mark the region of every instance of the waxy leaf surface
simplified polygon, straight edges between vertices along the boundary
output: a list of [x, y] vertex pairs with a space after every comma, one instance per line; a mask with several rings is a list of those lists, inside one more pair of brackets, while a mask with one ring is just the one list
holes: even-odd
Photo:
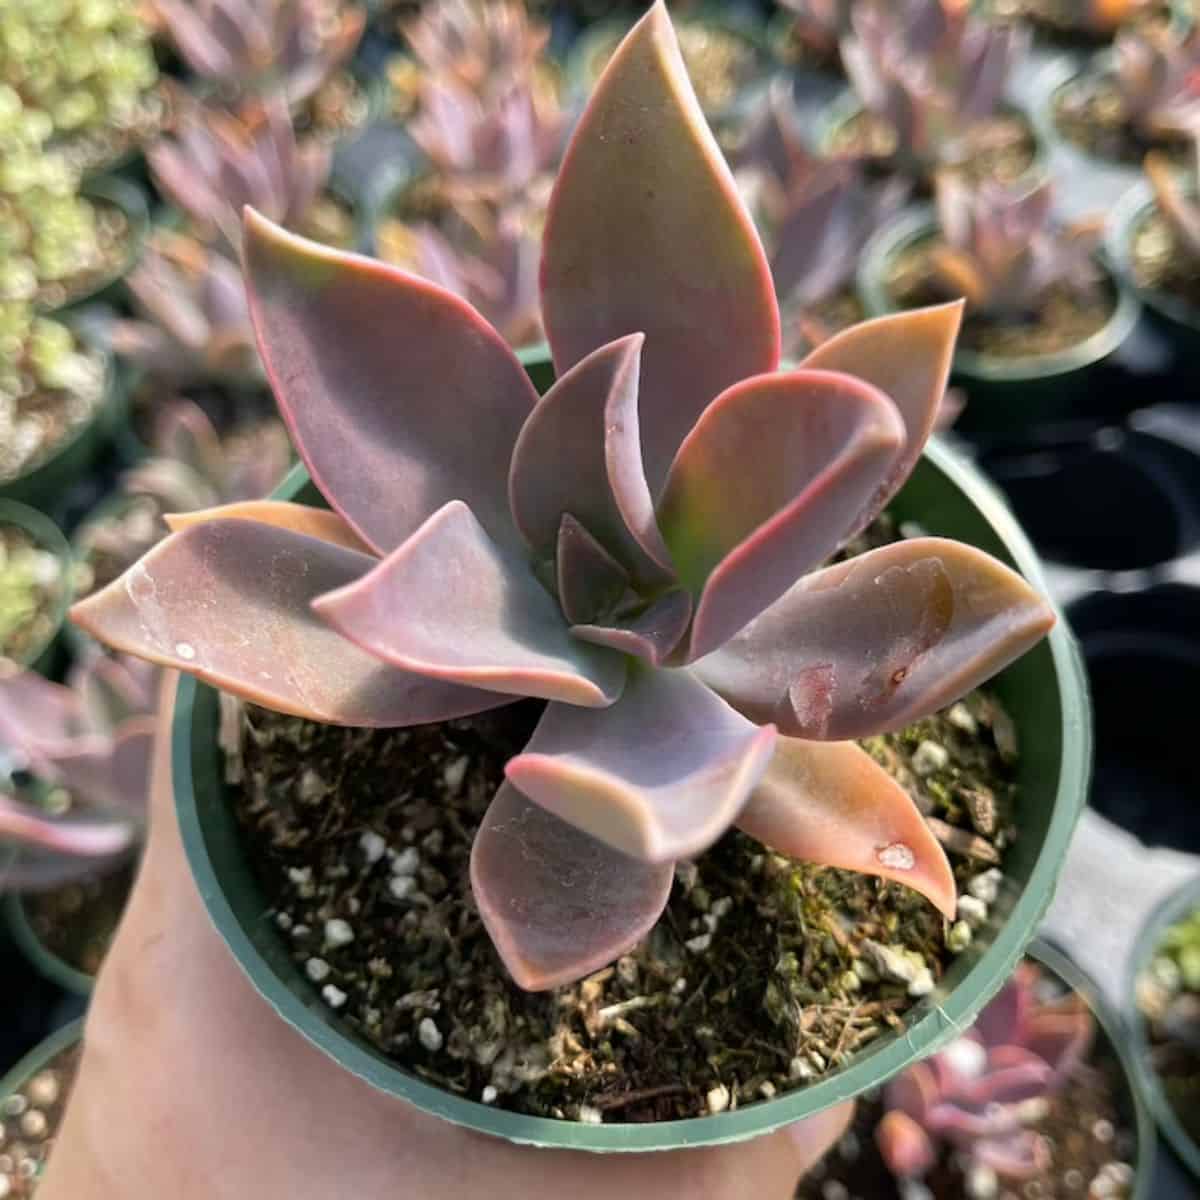
[[665, 908], [673, 877], [673, 863], [647, 864], [620, 853], [530, 802], [508, 783], [502, 785], [488, 810], [473, 843], [470, 868], [472, 888], [483, 922], [507, 969], [519, 986], [533, 992], [568, 984], [612, 962], [647, 934]]
[[166, 514], [163, 519], [173, 533], [215, 520], [241, 519], [277, 527], [324, 541], [365, 554], [371, 554], [370, 550], [354, 532], [342, 516], [332, 511], [290, 502], [270, 500], [254, 500], [237, 502], [205, 509]]
[[689, 594], [681, 589], [674, 589], [657, 598], [635, 616], [609, 624], [578, 624], [571, 627], [572, 634], [586, 641], [611, 648], [642, 659], [654, 666], [660, 666], [674, 651], [687, 631], [693, 608]]

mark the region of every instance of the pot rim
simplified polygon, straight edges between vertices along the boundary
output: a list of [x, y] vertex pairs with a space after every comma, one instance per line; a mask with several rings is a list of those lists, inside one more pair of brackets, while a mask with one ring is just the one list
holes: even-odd
[[1164, 291], [1142, 287], [1134, 280], [1130, 265], [1132, 236], [1137, 226], [1151, 211], [1157, 209], [1157, 202], [1150, 184], [1144, 177], [1136, 181], [1121, 197], [1106, 219], [1104, 237], [1104, 251], [1112, 270], [1137, 294], [1146, 306], [1170, 320], [1200, 333], [1200, 308]]
[[0, 1100], [14, 1093], [23, 1083], [57, 1055], [82, 1039], [85, 1025], [86, 1017], [78, 1017], [51, 1033], [28, 1052], [5, 1074], [0, 1079]]
[[[199, 717], [214, 711], [216, 695], [188, 675], [181, 678], [172, 725], [173, 783], [184, 848], [208, 914], [250, 982], [285, 1023], [364, 1082], [432, 1114], [520, 1144], [602, 1152], [645, 1151], [731, 1143], [763, 1135], [863, 1092], [956, 1037], [1011, 975], [1051, 901], [1062, 858], [1085, 801], [1090, 776], [1092, 735], [1086, 676], [1078, 647], [1057, 606], [1059, 618], [1047, 639], [1059, 700], [1061, 745], [1057, 783], [1049, 822], [1026, 882], [991, 943], [955, 988], [920, 1002], [904, 1035], [885, 1039], [863, 1059], [801, 1089], [717, 1115], [649, 1124], [591, 1125], [506, 1111], [452, 1094], [402, 1070], [356, 1041], [322, 1005], [293, 992], [256, 944], [225, 891], [192, 781], [196, 751], [211, 745], [211, 729]], [[923, 452], [927, 465], [949, 482], [986, 522], [1018, 569], [1044, 595], [1047, 589], [1036, 554], [1000, 494], [963, 455], [934, 438]], [[299, 464], [274, 494], [280, 498], [295, 497], [309, 478]]]
[[[955, 352], [953, 366], [955, 372], [967, 378], [994, 383], [1016, 383], [1062, 376], [1093, 366], [1114, 352], [1132, 332], [1140, 315], [1139, 300], [1119, 274], [1101, 259], [1101, 264], [1117, 298], [1112, 313], [1103, 327], [1078, 344], [1053, 353], [1015, 357], [1001, 357], [958, 348]], [[876, 316], [900, 310], [885, 288], [884, 277], [886, 266], [896, 254], [937, 230], [936, 210], [932, 204], [909, 206], [876, 231], [864, 246], [856, 275], [856, 288], [869, 315]]]
[[41, 656], [52, 644], [63, 627], [67, 611], [74, 600], [74, 586], [72, 578], [74, 559], [70, 544], [56, 524], [41, 511], [17, 500], [7, 498], [0, 494], [0, 524], [9, 524], [30, 534], [40, 548], [53, 554], [63, 567], [63, 585], [53, 612], [54, 619], [52, 632], [32, 651], [15, 661], [19, 667], [31, 669]]
[[1183, 1127], [1167, 1098], [1157, 1074], [1148, 1064], [1149, 1044], [1145, 1019], [1137, 1002], [1137, 982], [1158, 949], [1164, 932], [1200, 906], [1200, 875], [1171, 892], [1155, 906], [1138, 932], [1128, 964], [1124, 990], [1126, 1021], [1130, 1036], [1134, 1074], [1158, 1126], [1193, 1176], [1200, 1178], [1200, 1143], [1193, 1139]]

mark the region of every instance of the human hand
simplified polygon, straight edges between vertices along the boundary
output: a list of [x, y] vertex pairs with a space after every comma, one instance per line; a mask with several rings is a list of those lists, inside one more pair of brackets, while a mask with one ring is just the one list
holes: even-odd
[[797, 1180], [841, 1136], [853, 1110], [849, 1104], [750, 1143], [650, 1154], [597, 1155], [523, 1148], [449, 1124], [376, 1091], [337, 1066], [277, 1017], [252, 988], [209, 923], [185, 859], [172, 803], [168, 735], [176, 676], [164, 684], [151, 786], [151, 833], [134, 893], [94, 991], [75, 1089], [38, 1200], [364, 1200], [379, 1198], [525, 1200], [541, 1197], [719, 1200], [791, 1198]]

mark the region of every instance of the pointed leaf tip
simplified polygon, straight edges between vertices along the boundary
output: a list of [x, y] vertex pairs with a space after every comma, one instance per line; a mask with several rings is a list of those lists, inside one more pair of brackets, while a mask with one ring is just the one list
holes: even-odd
[[470, 864], [472, 889], [484, 925], [514, 981], [525, 990], [539, 991], [569, 984], [612, 962], [648, 933], [666, 906], [673, 877], [673, 864], [646, 864], [625, 856], [527, 800], [511, 784], [503, 783], [488, 810], [473, 843]]
[[652, 493], [657, 493], [676, 449], [704, 407], [717, 393], [741, 378], [776, 369], [780, 344], [779, 315], [766, 256], [728, 168], [695, 98], [666, 9], [656, 5], [630, 31], [602, 73], [571, 140], [550, 201], [544, 240], [541, 280], [543, 314], [555, 364], [560, 373], [600, 346], [639, 329], [647, 335], [641, 375], [641, 429], [646, 475]]
[[537, 401], [537, 394], [510, 347], [467, 303], [443, 288], [377, 261], [324, 247], [291, 234], [254, 213], [247, 218], [244, 257], [248, 297], [259, 346], [280, 409], [296, 447], [325, 498], [378, 553], [393, 550], [434, 511], [453, 498], [467, 502], [493, 538], [506, 545], [520, 544], [508, 510], [508, 469], [518, 432]]

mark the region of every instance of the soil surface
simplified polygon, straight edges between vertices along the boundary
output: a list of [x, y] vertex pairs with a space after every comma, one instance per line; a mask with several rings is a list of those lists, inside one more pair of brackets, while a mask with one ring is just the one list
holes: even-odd
[[132, 240], [135, 235], [128, 218], [120, 207], [102, 199], [87, 197], [95, 212], [96, 241], [95, 252], [86, 268], [66, 279], [43, 283], [37, 292], [36, 301], [42, 308], [53, 309], [77, 301], [121, 275], [134, 253]]
[[885, 1109], [879, 1096], [861, 1102], [851, 1131], [799, 1187], [796, 1200], [906, 1200], [918, 1196], [923, 1200], [976, 1200], [977, 1196], [1000, 1200], [1123, 1200], [1132, 1195], [1136, 1146], [1129, 1086], [1110, 1047], [1101, 1043], [1086, 1065], [1078, 1069], [1060, 1093], [1050, 1097], [1046, 1111], [1027, 1126], [1042, 1135], [1051, 1150], [1051, 1167], [1033, 1180], [999, 1181], [989, 1172], [969, 1178], [970, 1166], [960, 1155], [946, 1149], [923, 1183], [928, 1192], [902, 1191], [886, 1167], [875, 1145], [875, 1129]]
[[1187, 161], [1191, 151], [1189, 140], [1178, 135], [1152, 136], [1128, 123], [1123, 99], [1111, 77], [1085, 73], [1064, 85], [1053, 98], [1053, 116], [1056, 128], [1065, 139], [1094, 157], [1140, 167], [1147, 152], [1154, 149], [1164, 152], [1171, 160], [1181, 164]]
[[12, 1094], [0, 1100], [0, 1194], [7, 1200], [30, 1200], [35, 1194], [58, 1131], [75, 1078], [81, 1053], [81, 1045], [77, 1043], [63, 1051], [27, 1080]]
[[107, 952], [131, 891], [135, 868], [133, 864], [127, 864], [103, 876], [68, 884], [62, 887], [25, 896], [22, 901], [31, 929], [46, 949], [75, 969], [89, 976], [95, 976]]
[[1150, 0], [1144, 3], [1131, 2], [1126, 6], [1129, 11], [1123, 21], [1106, 29], [1090, 29], [1079, 22], [1080, 11], [1086, 7], [1075, 0], [996, 0], [991, 6], [991, 14], [1001, 20], [1021, 19], [1030, 22], [1039, 36], [1065, 48], [1094, 48], [1110, 43], [1117, 31], [1127, 29], [1160, 29], [1169, 26], [1173, 18], [1170, 4], [1162, 0]]
[[1200, 261], [1182, 251], [1170, 225], [1159, 213], [1153, 212], [1133, 231], [1132, 250], [1132, 268], [1134, 278], [1139, 287], [1152, 291], [1164, 292], [1192, 306], [1197, 311], [1197, 321], [1200, 322]]
[[11, 663], [28, 663], [39, 654], [55, 633], [53, 617], [67, 582], [63, 576], [63, 564], [51, 553], [41, 548], [23, 528], [0, 523], [0, 671], [11, 667]]
[[[958, 347], [1000, 358], [1022, 358], [1058, 353], [1075, 347], [1102, 330], [1113, 316], [1117, 301], [1115, 288], [1106, 280], [1102, 286], [1086, 293], [1077, 293], [1060, 284], [1052, 287], [1043, 295], [1037, 315], [1024, 319], [999, 319], [968, 307], [959, 338]], [[936, 278], [930, 260], [930, 252], [936, 243], [931, 239], [911, 247], [896, 255], [886, 281], [887, 292], [902, 308], [911, 308], [958, 298], [948, 293]]]
[[[227, 763], [247, 849], [281, 939], [313, 986], [314, 998], [391, 1059], [455, 1093], [522, 1112], [591, 1122], [663, 1120], [737, 1107], [799, 1086], [837, 1066], [887, 1030], [902, 1030], [906, 1011], [931, 988], [975, 935], [966, 920], [951, 926], [921, 897], [896, 884], [788, 860], [735, 830], [694, 862], [680, 863], [667, 910], [651, 934], [627, 956], [576, 985], [531, 995], [512, 984], [481, 925], [469, 888], [468, 861], [472, 837], [503, 776], [504, 762], [524, 745], [544, 706], [531, 700], [473, 718], [402, 730], [340, 729], [246, 707]], [[983, 897], [981, 926], [1004, 883], [999, 864], [1012, 837], [1014, 733], [1011, 721], [987, 695], [978, 692], [945, 713], [863, 744], [913, 796], [951, 856], [961, 891]]]
[[[973, 185], [987, 179], [1013, 183], [1034, 165], [1038, 146], [1032, 130], [1025, 116], [1012, 113], [1002, 113], [975, 122], [954, 156], [938, 166], [957, 171]], [[896, 133], [884, 119], [866, 110], [860, 110], [831, 132], [829, 142], [829, 153], [865, 157], [882, 167], [895, 158], [898, 149]], [[930, 187], [930, 179], [919, 180], [923, 188]]]

